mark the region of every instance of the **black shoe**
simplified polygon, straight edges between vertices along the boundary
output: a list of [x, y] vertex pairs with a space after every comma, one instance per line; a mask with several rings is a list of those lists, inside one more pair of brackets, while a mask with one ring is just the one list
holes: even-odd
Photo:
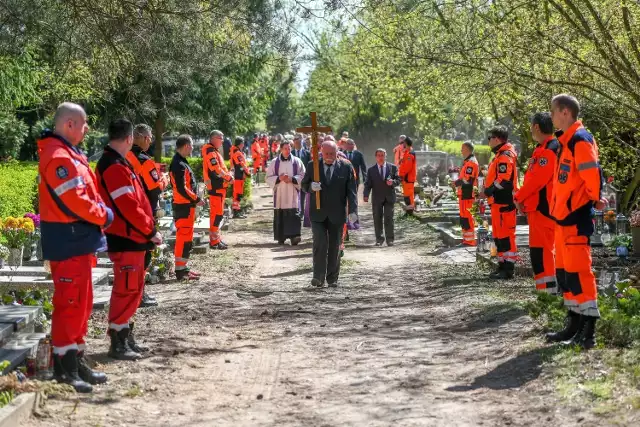
[[499, 279], [501, 274], [505, 267], [504, 262], [499, 262], [498, 265], [497, 269], [493, 271], [493, 272], [489, 274], [489, 278], [492, 279]]
[[78, 373], [80, 378], [87, 383], [94, 385], [106, 383], [108, 378], [106, 374], [101, 372], [95, 371], [89, 366], [82, 350], [77, 353]]
[[285, 244], [285, 240], [278, 240], [278, 244], [280, 245], [284, 245]]
[[119, 360], [137, 360], [141, 358], [141, 354], [133, 351], [129, 345], [128, 339], [130, 332], [129, 328], [125, 328], [119, 331], [109, 329], [109, 334], [111, 338], [111, 345], [108, 354], [109, 357]]
[[140, 308], [157, 306], [159, 304], [158, 303], [155, 298], [149, 295], [144, 290], [139, 306]]
[[382, 246], [384, 242], [381, 242], [379, 241], [375, 243], [376, 248], [377, 247], [381, 247]]
[[546, 334], [546, 338], [547, 342], [560, 342], [565, 341], [570, 339], [577, 334], [581, 325], [581, 317], [579, 314], [569, 310], [565, 319], [565, 327], [560, 331]]
[[228, 249], [228, 246], [222, 242], [217, 243], [219, 244], [211, 245], [210, 243], [210, 249], [220, 250], [224, 250]]
[[562, 343], [567, 346], [577, 346], [587, 350], [591, 349], [596, 346], [595, 335], [595, 325], [598, 319], [597, 317], [588, 316], [584, 315], [580, 315], [578, 330], [572, 338]]
[[311, 286], [317, 287], [319, 288], [323, 287], [323, 282], [318, 279], [314, 278], [313, 278], [311, 282]]
[[79, 393], [92, 393], [92, 386], [80, 378], [78, 371], [78, 350], [69, 350], [62, 356], [54, 354], [54, 378], [60, 383], [69, 384]]
[[128, 338], [128, 343], [130, 348], [135, 352], [140, 354], [148, 352], [150, 348], [139, 344], [136, 342], [134, 334], [134, 327], [135, 323], [130, 321], [129, 326], [129, 330], [130, 330]]
[[502, 270], [498, 272], [497, 279], [502, 280], [512, 279], [514, 276], [515, 264], [510, 262], [505, 262]]
[[292, 246], [297, 246], [301, 241], [301, 237], [299, 236], [297, 236], [290, 239], [290, 241]]
[[329, 282], [328, 284], [328, 287], [335, 288], [337, 287], [337, 281], [333, 282]]
[[233, 217], [231, 218], [238, 219], [245, 219], [248, 217], [241, 211], [234, 211], [233, 213]]
[[394, 241], [390, 240], [392, 241], [387, 241], [387, 246], [391, 247], [394, 246]]

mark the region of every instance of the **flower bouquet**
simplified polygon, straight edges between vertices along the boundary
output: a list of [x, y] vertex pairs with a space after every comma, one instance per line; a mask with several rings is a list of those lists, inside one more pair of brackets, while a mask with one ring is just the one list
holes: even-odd
[[9, 265], [14, 266], [22, 266], [22, 257], [25, 243], [28, 242], [35, 231], [34, 221], [30, 218], [22, 218], [6, 217], [0, 224], [0, 232], [6, 241], [6, 243], [10, 250]]

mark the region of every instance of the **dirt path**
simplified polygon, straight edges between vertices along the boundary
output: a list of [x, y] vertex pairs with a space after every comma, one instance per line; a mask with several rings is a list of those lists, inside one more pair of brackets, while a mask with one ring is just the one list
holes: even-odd
[[[514, 304], [530, 292], [531, 284], [526, 280], [497, 285], [486, 282], [475, 265], [454, 265], [439, 253], [439, 239], [414, 222], [399, 221], [395, 248], [373, 248], [374, 239], [368, 206], [360, 210], [365, 223], [362, 232], [352, 233], [338, 289], [310, 289], [311, 265], [309, 234], [299, 247], [279, 247], [272, 243], [271, 216], [264, 188], [253, 197], [257, 209], [248, 220], [236, 221], [225, 237], [232, 249], [195, 258], [194, 267], [205, 273], [202, 282], [192, 285], [172, 283], [154, 286], [150, 291], [159, 298], [161, 307], [141, 310], [136, 324], [140, 334], [156, 351], [140, 362], [111, 362], [105, 355], [108, 343], [102, 336], [90, 342], [95, 361], [109, 374], [110, 382], [89, 396], [49, 400], [41, 415], [24, 425], [35, 426], [387, 426], [537, 426], [608, 425], [605, 419], [592, 420], [558, 401], [543, 369], [546, 351], [524, 312]], [[96, 334], [103, 334], [104, 318], [95, 318]]]

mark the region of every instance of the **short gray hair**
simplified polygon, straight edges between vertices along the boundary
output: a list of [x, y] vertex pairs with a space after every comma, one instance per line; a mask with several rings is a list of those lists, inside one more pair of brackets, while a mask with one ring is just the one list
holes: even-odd
[[222, 132], [218, 130], [212, 130], [209, 135], [209, 139], [210, 139], [215, 136], [219, 136], [219, 137], [223, 138], [224, 136], [223, 132]]
[[351, 144], [355, 145], [355, 141], [353, 139], [349, 138], [349, 140], [348, 138], [346, 142], [347, 144]]
[[387, 151], [383, 148], [378, 148], [377, 150], [376, 148], [375, 155], [376, 155], [381, 152], [382, 153], [386, 156], [387, 155]]
[[152, 136], [152, 129], [149, 125], [145, 124], [137, 124], [134, 128], [133, 134], [135, 139], [143, 138], [147, 136]]

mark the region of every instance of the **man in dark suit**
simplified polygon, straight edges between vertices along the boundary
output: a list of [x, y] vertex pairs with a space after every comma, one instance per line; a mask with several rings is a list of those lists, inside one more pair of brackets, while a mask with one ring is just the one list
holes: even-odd
[[353, 139], [347, 139], [346, 146], [346, 153], [347, 158], [352, 164], [356, 172], [357, 178], [357, 186], [366, 181], [367, 173], [367, 167], [364, 158], [363, 154], [359, 151], [355, 149], [355, 143]]
[[[305, 167], [312, 160], [310, 151], [303, 148], [302, 143], [302, 135], [298, 133], [294, 136], [293, 144], [294, 146], [291, 152], [292, 154], [300, 159]], [[301, 190], [300, 198], [300, 217], [304, 217], [305, 207], [306, 192], [303, 190]]]
[[[393, 246], [394, 242], [394, 207], [396, 199], [395, 187], [400, 184], [397, 166], [386, 161], [386, 151], [380, 147], [375, 154], [376, 160], [376, 164], [368, 170], [365, 183], [363, 196], [365, 202], [369, 202], [369, 195], [373, 189], [372, 202], [372, 206], [376, 239], [376, 246], [380, 246], [384, 243], [386, 235], [387, 246]], [[384, 223], [384, 237], [383, 234], [383, 221]]]
[[[304, 191], [311, 193], [310, 202], [310, 218], [312, 226], [313, 242], [313, 273], [312, 286], [322, 287], [326, 278], [329, 287], [336, 287], [340, 268], [339, 251], [342, 234], [347, 215], [347, 203], [348, 201], [349, 220], [353, 222], [357, 221], [357, 194], [353, 168], [348, 162], [336, 159], [337, 147], [336, 143], [332, 141], [326, 141], [321, 145], [322, 160], [319, 164], [320, 170], [320, 182], [314, 182], [313, 177], [314, 171], [313, 162], [309, 162], [301, 186]], [[316, 208], [316, 192], [320, 192], [320, 209]]]

